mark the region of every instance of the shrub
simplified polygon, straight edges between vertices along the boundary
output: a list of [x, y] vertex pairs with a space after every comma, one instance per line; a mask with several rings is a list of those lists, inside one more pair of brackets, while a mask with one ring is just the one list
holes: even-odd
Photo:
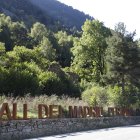
[[107, 89], [107, 90], [109, 97], [109, 105], [114, 106], [118, 106], [116, 107], [122, 106], [123, 100], [121, 95], [121, 91], [122, 92], [120, 87], [116, 86], [112, 87], [113, 86], [109, 86]]
[[89, 105], [94, 106], [107, 106], [108, 102], [108, 99], [109, 97], [105, 88], [98, 86], [94, 86], [84, 91], [82, 95], [82, 99], [88, 103]]
[[136, 87], [132, 86], [125, 86], [125, 94], [122, 94], [122, 90], [121, 87], [120, 87], [116, 85], [117, 86], [112, 87], [114, 86], [109, 86], [107, 89], [107, 91], [109, 95], [109, 101], [110, 105], [114, 106], [125, 107], [133, 107], [138, 106], [139, 102], [139, 98], [140, 96], [139, 91]]
[[64, 86], [63, 85], [63, 84], [60, 79], [55, 73], [51, 72], [42, 72], [39, 76], [39, 84], [41, 91], [43, 94], [52, 95], [52, 94], [61, 95], [63, 91]]
[[33, 76], [33, 74], [26, 70], [20, 71], [14, 70], [6, 71], [6, 70], [2, 72], [4, 73], [1, 73], [2, 77], [0, 77], [0, 83], [3, 83], [1, 84], [0, 84], [1, 92], [5, 94], [5, 95], [12, 94], [14, 95], [12, 96], [23, 96], [28, 93], [29, 93], [33, 92], [32, 93], [36, 92], [38, 88], [37, 77]]

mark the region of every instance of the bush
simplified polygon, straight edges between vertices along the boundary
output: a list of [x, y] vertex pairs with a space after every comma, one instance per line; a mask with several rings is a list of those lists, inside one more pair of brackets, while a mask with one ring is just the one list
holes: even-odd
[[116, 85], [116, 86], [113, 87], [111, 86], [108, 87], [107, 91], [109, 95], [109, 104], [113, 106], [122, 107], [133, 107], [137, 106], [138, 108], [140, 94], [138, 89], [136, 87], [132, 86], [126, 86], [125, 89], [125, 94], [122, 94], [122, 90], [121, 87], [120, 87]]
[[94, 86], [88, 89], [83, 92], [82, 97], [83, 101], [86, 101], [89, 105], [94, 106], [107, 106], [108, 102], [108, 99], [109, 97], [105, 88], [98, 86]]
[[0, 92], [6, 94], [4, 95], [13, 94], [13, 96], [23, 96], [28, 93], [33, 93], [37, 92], [38, 88], [38, 86], [37, 77], [33, 76], [34, 75], [30, 72], [26, 70], [21, 70], [23, 71], [18, 70], [14, 69], [16, 70], [11, 69], [9, 70], [2, 69], [4, 70], [1, 69], [0, 72], [1, 72], [0, 81]]
[[39, 83], [40, 89], [42, 93], [42, 94], [53, 95], [51, 94], [61, 95], [63, 91], [63, 86], [64, 88], [63, 84], [60, 79], [55, 73], [51, 72], [42, 72], [39, 76]]
[[70, 97], [81, 97], [81, 95], [79, 85], [78, 83], [74, 83], [74, 81], [68, 76], [70, 75], [65, 75], [65, 77], [61, 78], [62, 81], [65, 88], [64, 87], [64, 91], [65, 89], [64, 94], [69, 96]]
[[109, 105], [111, 106], [115, 106], [119, 107], [122, 106], [123, 100], [122, 95], [121, 97], [122, 93], [121, 88], [117, 86], [111, 87], [113, 86], [109, 86], [107, 89], [107, 90], [109, 97]]

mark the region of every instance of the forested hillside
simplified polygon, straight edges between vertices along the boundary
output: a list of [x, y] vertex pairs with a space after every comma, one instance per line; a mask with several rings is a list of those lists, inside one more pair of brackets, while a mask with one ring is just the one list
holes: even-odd
[[[103, 23], [97, 20], [87, 20], [83, 23], [81, 32], [80, 33], [76, 30], [77, 33], [69, 32], [67, 28], [63, 28], [63, 23], [60, 23], [59, 30], [57, 24], [52, 24], [56, 30], [54, 30], [50, 27], [49, 22], [55, 23], [56, 19], [51, 18], [51, 15], [44, 14], [36, 6], [32, 9], [28, 7], [30, 5], [25, 5], [24, 1], [14, 0], [14, 2], [7, 0], [4, 1], [0, 0], [1, 4], [0, 7], [2, 12], [0, 15], [0, 94], [8, 96], [24, 96], [30, 93], [31, 96], [40, 95], [55, 95], [59, 96], [66, 95], [72, 97], [78, 97], [93, 106], [107, 106], [111, 105], [115, 106], [132, 107], [140, 107], [140, 48], [138, 40], [134, 40], [135, 32], [129, 33], [126, 29], [124, 23], [118, 23], [113, 30], [105, 27]], [[45, 17], [53, 20], [48, 21], [44, 22]]]
[[86, 19], [94, 19], [88, 15], [85, 15], [84, 13], [72, 8], [72, 7], [65, 5], [55, 0], [29, 0], [30, 2], [41, 9], [42, 9], [43, 12], [48, 14], [49, 16], [53, 18], [56, 23], [57, 24], [61, 24], [65, 26], [70, 28], [75, 27], [80, 30], [82, 26]]
[[33, 23], [37, 22], [37, 21], [42, 23], [46, 25], [50, 28], [54, 30], [59, 30], [63, 28], [68, 28], [68, 31], [70, 27], [72, 29], [70, 30], [77, 28], [75, 29], [81, 30], [81, 27], [83, 23], [84, 23], [86, 19], [91, 19], [93, 18], [77, 10], [74, 10], [73, 8], [63, 4], [55, 0], [0, 0], [0, 12], [4, 13], [12, 18], [13, 20], [18, 21], [23, 21], [26, 25], [30, 27]]

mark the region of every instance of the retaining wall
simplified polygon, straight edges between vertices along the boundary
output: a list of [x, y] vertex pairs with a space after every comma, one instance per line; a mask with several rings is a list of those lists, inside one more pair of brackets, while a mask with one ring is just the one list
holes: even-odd
[[37, 137], [53, 135], [66, 133], [82, 131], [91, 130], [102, 128], [114, 127], [119, 126], [123, 126], [135, 124], [140, 124], [140, 117], [101, 117], [99, 118], [67, 118], [47, 119], [39, 119], [29, 120], [25, 120], [19, 121], [21, 120], [10, 121], [4, 122], [0, 122], [0, 140], [18, 140]]

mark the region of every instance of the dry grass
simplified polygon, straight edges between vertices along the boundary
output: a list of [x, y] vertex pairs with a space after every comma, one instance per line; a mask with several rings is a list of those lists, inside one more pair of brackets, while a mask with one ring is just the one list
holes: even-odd
[[23, 108], [23, 104], [25, 104], [25, 102], [28, 106], [28, 113], [29, 111], [28, 116], [31, 118], [37, 118], [37, 114], [38, 104], [55, 105], [61, 105], [65, 111], [66, 110], [68, 109], [68, 106], [85, 106], [89, 105], [87, 103], [83, 101], [78, 98], [71, 98], [67, 96], [65, 96], [59, 97], [55, 95], [50, 96], [44, 95], [32, 97], [29, 95], [24, 96], [26, 97], [15, 97], [17, 98], [12, 97], [0, 96], [0, 107], [1, 107], [3, 103], [8, 103], [11, 110], [12, 112], [12, 105], [13, 103], [17, 103], [18, 112], [18, 116], [21, 117], [22, 117]]

